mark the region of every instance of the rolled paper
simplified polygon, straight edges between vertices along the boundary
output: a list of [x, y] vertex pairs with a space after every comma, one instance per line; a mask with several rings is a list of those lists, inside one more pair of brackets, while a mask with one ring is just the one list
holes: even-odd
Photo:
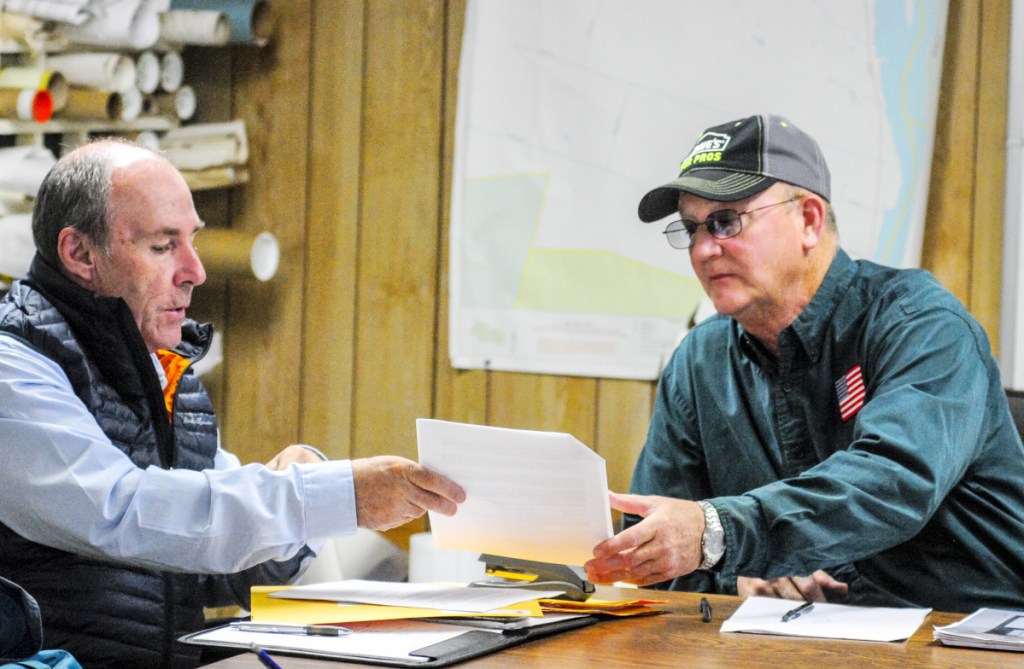
[[171, 93], [164, 93], [153, 96], [152, 100], [157, 109], [156, 114], [168, 114], [173, 113], [180, 121], [189, 121], [194, 115], [197, 108], [197, 99], [194, 90], [191, 86], [186, 85]]
[[275, 275], [278, 268], [280, 257], [279, 245], [274, 235], [269, 232], [254, 234], [234, 230], [218, 228], [204, 228], [195, 239], [199, 256], [206, 270], [208, 275], [253, 276], [261, 281], [267, 281]]
[[133, 86], [127, 90], [120, 92], [121, 100], [121, 107], [119, 119], [126, 122], [130, 122], [135, 120], [141, 115], [143, 107], [143, 94], [135, 87]]
[[58, 109], [62, 108], [66, 101], [68, 87], [66, 79], [61, 72], [50, 69], [42, 69], [16, 66], [0, 69], [0, 88], [29, 89], [33, 88], [50, 91], [53, 106]]
[[160, 150], [160, 146], [159, 139], [155, 132], [151, 131], [142, 131], [130, 138], [135, 142], [135, 143], [151, 150], [159, 152]]
[[190, 120], [195, 114], [197, 107], [197, 99], [194, 90], [191, 86], [183, 85], [176, 92], [166, 95], [172, 98], [169, 102], [168, 106], [172, 109], [179, 120], [184, 121]]
[[0, 247], [0, 274], [10, 277], [17, 278], [24, 276], [28, 270], [35, 251], [35, 247], [32, 236], [31, 213], [16, 213], [0, 217], [0, 237], [4, 242]]
[[69, 91], [67, 103], [61, 113], [62, 118], [86, 119], [117, 120], [121, 118], [123, 105], [120, 92], [106, 92], [89, 89], [72, 87]]
[[18, 90], [12, 89], [0, 89], [0, 117], [16, 118], [22, 120], [32, 120], [43, 124], [53, 116], [53, 106], [52, 95], [47, 90], [29, 89]]
[[125, 48], [137, 50], [145, 50], [151, 48], [159, 38], [160, 28], [160, 15], [149, 3], [142, 0], [105, 0], [102, 14], [97, 14], [80, 26], [66, 26], [63, 31], [64, 36], [72, 43], [109, 48]]
[[166, 92], [174, 92], [182, 85], [184, 77], [184, 65], [183, 60], [179, 52], [175, 51], [168, 51], [161, 56], [160, 63], [160, 88]]
[[227, 43], [231, 33], [230, 21], [226, 14], [217, 11], [203, 10], [172, 10], [160, 15], [160, 38], [163, 42], [173, 44], [183, 44], [221, 46]]
[[135, 85], [144, 94], [150, 94], [155, 92], [159, 88], [161, 72], [160, 57], [152, 51], [144, 51], [138, 55], [135, 61]]
[[179, 169], [192, 170], [201, 170], [212, 167], [227, 165], [242, 165], [248, 161], [248, 145], [245, 124], [241, 119], [229, 122], [219, 123], [193, 124], [170, 129], [161, 138], [161, 147], [167, 159]]
[[128, 56], [120, 53], [84, 52], [82, 53], [55, 54], [48, 57], [48, 64], [54, 69], [60, 72], [70, 85], [107, 92], [123, 92], [134, 86], [136, 79], [136, 63]]
[[4, 10], [45, 20], [57, 21], [74, 25], [80, 25], [86, 22], [93, 14], [88, 7], [90, 0], [4, 0], [2, 4]]
[[0, 149], [0, 189], [8, 190], [32, 197], [36, 195], [45, 176], [57, 160], [47, 147], [26, 145], [9, 147]]
[[23, 44], [30, 52], [37, 53], [42, 51], [49, 34], [45, 28], [44, 23], [34, 17], [6, 12], [0, 12], [0, 40]]
[[272, 29], [269, 5], [265, 0], [171, 0], [171, 10], [207, 10], [220, 12], [226, 14], [230, 23], [230, 33], [229, 42], [237, 44], [250, 44], [262, 47], [268, 43]]

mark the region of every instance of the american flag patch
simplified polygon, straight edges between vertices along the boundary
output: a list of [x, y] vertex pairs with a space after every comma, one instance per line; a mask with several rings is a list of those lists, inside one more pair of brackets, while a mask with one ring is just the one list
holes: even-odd
[[865, 396], [865, 390], [862, 375], [861, 365], [857, 365], [836, 381], [835, 385], [842, 421], [846, 421], [855, 415], [863, 407]]

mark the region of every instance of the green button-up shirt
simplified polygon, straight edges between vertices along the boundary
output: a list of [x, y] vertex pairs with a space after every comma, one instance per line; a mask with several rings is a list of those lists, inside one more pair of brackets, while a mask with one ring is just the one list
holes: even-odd
[[885, 605], [921, 605], [949, 611], [970, 611], [982, 606], [1024, 606], [1024, 448], [1012, 421], [1000, 376], [983, 329], [958, 300], [924, 271], [894, 269], [851, 258], [839, 250], [820, 288], [802, 313], [780, 336], [778, 358], [771, 355], [732, 318], [717, 316], [695, 327], [680, 344], [662, 375], [648, 438], [634, 473], [632, 492], [708, 500], [718, 509], [728, 549], [713, 573], [699, 572], [671, 583], [677, 589], [734, 592], [737, 575], [770, 578], [805, 575], [822, 568], [850, 585], [850, 603]]

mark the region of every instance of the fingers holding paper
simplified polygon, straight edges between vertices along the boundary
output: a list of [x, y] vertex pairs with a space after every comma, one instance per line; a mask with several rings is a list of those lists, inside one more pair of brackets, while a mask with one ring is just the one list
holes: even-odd
[[419, 517], [429, 510], [449, 516], [456, 512], [457, 505], [465, 500], [465, 492], [458, 484], [410, 460], [395, 456], [378, 456], [352, 460], [358, 526], [371, 529], [384, 530], [396, 527]]
[[664, 497], [610, 493], [611, 508], [630, 514], [639, 515], [642, 519], [639, 523], [598, 544], [593, 551], [595, 558], [584, 565], [589, 580], [596, 583], [628, 582], [643, 586], [660, 582], [695, 571], [701, 563], [701, 540], [705, 523], [703, 512], [695, 502]]

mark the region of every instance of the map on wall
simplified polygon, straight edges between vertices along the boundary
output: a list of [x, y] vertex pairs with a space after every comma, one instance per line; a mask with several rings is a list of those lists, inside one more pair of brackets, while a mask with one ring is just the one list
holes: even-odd
[[660, 234], [669, 219], [645, 226], [636, 216], [638, 201], [649, 189], [675, 178], [679, 163], [704, 128], [761, 112], [784, 115], [819, 141], [832, 172], [832, 190], [842, 246], [854, 257], [905, 267], [918, 265], [929, 178], [947, 9], [946, 0], [788, 0], [766, 3], [755, 0], [469, 0], [462, 48], [451, 208], [450, 355], [453, 367], [654, 380], [701, 305], [703, 295], [684, 251], [672, 250]]

